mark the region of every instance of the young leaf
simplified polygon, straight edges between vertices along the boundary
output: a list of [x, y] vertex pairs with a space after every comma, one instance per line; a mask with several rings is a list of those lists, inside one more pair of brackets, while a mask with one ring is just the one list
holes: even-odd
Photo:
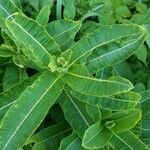
[[22, 43], [25, 47], [25, 49], [22, 49], [25, 55], [27, 56], [34, 61], [38, 63], [39, 63], [39, 65], [46, 68], [50, 62], [52, 57], [51, 55], [60, 53], [60, 51], [59, 47], [53, 39], [54, 38], [51, 38], [43, 27], [33, 20], [29, 19], [28, 18], [24, 16], [19, 14], [16, 14], [12, 16], [14, 18], [9, 18], [6, 20], [6, 24], [9, 29], [20, 43]]
[[48, 5], [44, 7], [40, 10], [40, 11], [36, 18], [36, 21], [40, 24], [44, 26], [46, 26], [49, 20], [50, 10], [50, 6]]
[[112, 137], [112, 133], [106, 128], [102, 126], [100, 122], [96, 122], [98, 123], [94, 124], [87, 129], [84, 135], [82, 143], [82, 146], [87, 149], [98, 149], [103, 147], [108, 144], [108, 143]]
[[106, 5], [102, 4], [89, 11], [83, 16], [82, 16], [80, 20], [84, 21], [86, 18], [94, 16], [98, 16], [99, 15], [99, 11], [103, 8], [104, 8], [104, 6]]
[[62, 6], [63, 0], [59, 0], [58, 2], [57, 0], [56, 11], [56, 16], [57, 20], [60, 20], [62, 17]]
[[70, 0], [72, 1], [68, 0], [63, 0], [64, 8], [64, 10], [63, 15], [65, 20], [74, 20], [75, 16], [75, 11], [76, 13], [75, 7], [75, 3], [74, 5], [75, 1], [76, 0]]
[[[76, 43], [71, 49], [73, 52], [70, 62], [70, 66], [87, 55], [87, 54], [89, 55], [95, 49], [103, 45], [105, 45], [112, 42], [126, 37], [130, 37], [134, 35], [138, 35], [139, 37], [143, 35], [143, 33], [146, 34], [146, 30], [140, 26], [134, 25], [112, 25], [110, 26], [104, 26], [99, 28], [93, 32]], [[143, 42], [143, 37], [142, 40]]]
[[[50, 71], [45, 71], [33, 84], [33, 85], [27, 88], [16, 101], [6, 114], [4, 118], [2, 120], [0, 128], [0, 149], [6, 150], [7, 149], [17, 149], [21, 148], [26, 141], [34, 132], [46, 115], [48, 111], [49, 108], [53, 105], [55, 101], [58, 97], [61, 92], [63, 86], [59, 83], [60, 75], [55, 75], [49, 72]], [[34, 120], [33, 118], [34, 115]]]
[[110, 142], [110, 143], [114, 148], [114, 149], [118, 150], [122, 149], [127, 150], [148, 150], [148, 147], [141, 141], [130, 131], [125, 131], [125, 132], [117, 134], [115, 133], [113, 133], [113, 136]]

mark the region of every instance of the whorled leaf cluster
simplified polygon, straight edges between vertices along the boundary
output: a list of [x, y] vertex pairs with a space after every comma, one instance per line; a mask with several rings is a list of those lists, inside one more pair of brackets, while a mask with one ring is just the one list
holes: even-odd
[[[32, 149], [35, 150], [77, 150], [88, 149], [93, 150], [97, 149], [110, 150], [148, 150], [150, 145], [150, 120], [149, 97], [150, 93], [149, 88], [149, 84], [139, 82], [138, 73], [133, 74], [135, 70], [138, 72], [141, 64], [149, 70], [149, 63], [146, 59], [148, 56], [147, 51], [150, 46], [150, 28], [146, 17], [145, 23], [137, 23], [133, 22], [132, 17], [128, 23], [128, 18], [140, 14], [135, 11], [138, 10], [144, 16], [148, 10], [148, 3], [136, 2], [133, 3], [129, 0], [125, 2], [121, 0], [114, 2], [114, 0], [100, 1], [91, 1], [82, 8], [82, 6], [78, 7], [80, 3], [82, 4], [86, 1], [78, 1], [62, 0], [58, 1], [46, 0], [36, 0], [31, 1], [25, 0], [0, 0], [0, 25], [1, 29], [0, 64], [1, 85], [0, 102], [0, 150]], [[114, 17], [113, 21], [109, 20], [101, 20], [102, 15], [109, 16], [113, 12]], [[119, 12], [125, 13], [119, 17]], [[80, 11], [86, 7], [87, 10]]]

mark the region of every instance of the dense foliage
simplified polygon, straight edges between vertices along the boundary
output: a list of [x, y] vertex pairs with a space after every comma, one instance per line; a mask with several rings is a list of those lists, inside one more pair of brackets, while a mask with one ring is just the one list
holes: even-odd
[[26, 150], [112, 150], [148, 150], [150, 146], [150, 60], [150, 0], [144, 0], [54, 0], [0, 0], [0, 28], [1, 26], [0, 47], [0, 150], [15, 150], [19, 149]]

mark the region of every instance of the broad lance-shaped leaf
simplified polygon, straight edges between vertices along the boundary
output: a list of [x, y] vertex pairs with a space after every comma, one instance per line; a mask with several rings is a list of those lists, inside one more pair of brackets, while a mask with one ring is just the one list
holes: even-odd
[[43, 67], [47, 68], [50, 62], [51, 60], [52, 62], [52, 55], [54, 54], [58, 54], [60, 53], [60, 49], [56, 42], [54, 40], [46, 31], [44, 27], [43, 27], [35, 21], [24, 16], [19, 14], [16, 14], [12, 16], [14, 18], [11, 18], [11, 17], [6, 20], [6, 24], [9, 29], [13, 34], [17, 40], [25, 46], [25, 49], [22, 49], [23, 53], [31, 59], [36, 62], [42, 67]]
[[131, 91], [117, 95], [113, 97], [98, 97], [87, 95], [82, 94], [73, 90], [69, 91], [71, 94], [79, 100], [86, 103], [91, 105], [100, 107], [108, 109], [115, 111], [123, 110], [127, 110], [135, 108], [135, 107], [139, 101], [141, 97], [140, 96], [138, 93]]
[[0, 119], [2, 119], [2, 118], [10, 107], [21, 94], [25, 89], [33, 83], [35, 79], [37, 79], [39, 75], [36, 75], [17, 84], [11, 88], [5, 91], [0, 94]]
[[90, 77], [83, 76], [76, 73], [70, 72], [68, 72], [64, 78], [63, 78], [68, 85], [73, 89], [83, 94], [95, 96], [101, 97], [105, 96], [109, 96], [121, 93], [127, 92], [133, 88], [133, 86], [131, 82], [127, 80], [120, 77], [113, 77], [107, 80], [103, 80]]
[[86, 13], [86, 14], [79, 19], [82, 20], [82, 22], [89, 17], [96, 16], [100, 15], [99, 14], [99, 11], [105, 7], [105, 4], [100, 4], [102, 5], [99, 5]]
[[110, 143], [113, 147], [116, 150], [122, 150], [120, 149], [127, 150], [149, 150], [147, 146], [136, 136], [130, 131], [124, 131], [126, 132], [118, 133], [119, 134], [113, 133], [113, 136], [110, 142]]
[[144, 115], [148, 113], [150, 110], [150, 89], [140, 92], [141, 97], [141, 101], [139, 103], [141, 106], [142, 111], [142, 115], [144, 118]]
[[33, 144], [34, 142], [33, 148], [32, 146], [32, 150], [37, 150], [41, 149], [46, 150], [46, 149], [55, 150], [59, 148], [60, 143], [62, 139], [69, 135], [72, 131], [71, 127], [70, 127], [66, 121], [64, 121], [57, 124], [53, 125], [52, 125], [48, 127], [41, 130], [35, 134], [30, 138], [26, 144], [31, 144], [29, 143]]
[[46, 28], [48, 33], [55, 39], [58, 44], [62, 46], [63, 45], [69, 41], [70, 39], [74, 38], [76, 34], [80, 28], [81, 26], [81, 22], [79, 21], [72, 21], [56, 20], [58, 21], [54, 21], [48, 24]]
[[94, 124], [87, 129], [85, 133], [83, 138], [82, 145], [84, 148], [91, 149], [98, 149], [103, 147], [108, 144], [108, 143], [112, 137], [112, 134], [107, 128], [103, 127], [101, 123], [99, 122], [98, 122]]
[[75, 44], [71, 49], [73, 52], [70, 62], [70, 66], [80, 59], [90, 54], [95, 49], [103, 45], [105, 45], [117, 40], [127, 37], [130, 37], [135, 35], [139, 35], [139, 37], [147, 32], [146, 31], [146, 30], [140, 26], [134, 25], [110, 25], [108, 26], [104, 26], [99, 28], [92, 33], [82, 39]]
[[149, 146], [150, 149], [150, 110], [144, 117], [142, 121], [141, 132], [141, 136], [140, 136], [143, 142]]
[[104, 119], [107, 120], [105, 124], [105, 126], [111, 130], [112, 131], [116, 133], [118, 133], [126, 131], [132, 129], [138, 122], [141, 118], [141, 111], [139, 110], [134, 109], [132, 110], [125, 111], [119, 112], [113, 113], [113, 114], [106, 118]]
[[81, 150], [82, 149], [83, 150], [82, 146], [80, 145], [82, 145], [82, 141], [81, 140], [75, 132], [73, 132], [73, 133], [65, 138], [61, 141], [60, 146], [58, 150]]
[[49, 16], [51, 11], [50, 12], [50, 7], [51, 6], [47, 5], [43, 7], [40, 11], [36, 18], [36, 21], [40, 24], [44, 26], [46, 26], [49, 20]]
[[10, 88], [23, 81], [24, 79], [25, 81], [28, 77], [27, 73], [25, 69], [26, 68], [20, 68], [13, 64], [9, 64], [9, 66], [8, 64], [3, 78], [3, 89], [6, 90]]
[[51, 72], [47, 71], [46, 70], [33, 84], [33, 85], [28, 87], [18, 98], [12, 107], [11, 107], [2, 120], [0, 127], [0, 149], [7, 150], [12, 150], [21, 148], [26, 141], [34, 132], [46, 115], [49, 109], [54, 103], [55, 101], [58, 97], [61, 92], [62, 88], [62, 85], [59, 80], [61, 76], [56, 74], [52, 74]]
[[93, 78], [90, 76], [86, 67], [82, 65], [73, 65], [68, 71], [64, 77], [62, 78], [72, 89], [81, 93], [84, 94], [93, 96], [104, 97], [126, 92], [127, 92], [133, 88], [133, 86], [131, 82], [123, 78], [119, 77], [112, 77], [107, 80], [105, 80]]
[[90, 105], [87, 104], [86, 106], [86, 110], [88, 115], [92, 117], [90, 118], [93, 118], [94, 122], [96, 122], [100, 121], [102, 117], [101, 118], [101, 114], [100, 107], [96, 106]]
[[87, 67], [91, 73], [94, 73], [100, 70], [109, 66], [111, 66], [121, 62], [130, 56], [134, 53], [140, 48], [144, 41], [146, 36], [146, 34], [143, 34], [141, 37], [134, 40], [126, 44], [118, 49], [113, 49], [115, 50], [106, 53], [100, 56], [90, 60], [91, 61], [88, 61]]
[[84, 133], [87, 129], [89, 127], [90, 127], [92, 119], [88, 116], [87, 111], [86, 113], [85, 105], [69, 95], [69, 94], [65, 92], [60, 98], [59, 101], [60, 104], [64, 113], [66, 119], [77, 134], [81, 137], [83, 137]]
[[6, 18], [19, 10], [18, 9], [10, 0], [7, 0], [3, 1], [5, 0], [0, 0], [0, 27], [7, 33], [9, 33], [9, 31], [6, 26], [5, 23]]

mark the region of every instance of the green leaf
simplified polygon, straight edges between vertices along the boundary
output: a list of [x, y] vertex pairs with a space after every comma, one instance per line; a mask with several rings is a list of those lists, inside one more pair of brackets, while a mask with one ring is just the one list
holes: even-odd
[[[145, 26], [144, 24], [144, 28], [147, 30], [148, 36], [147, 34], [146, 42], [149, 48], [150, 48], [150, 25], [146, 24]], [[149, 11], [150, 13], [150, 10]], [[147, 14], [146, 15], [147, 17]]]
[[131, 82], [127, 80], [120, 77], [114, 77], [110, 78], [107, 80], [98, 79], [81, 75], [79, 73], [80, 68], [75, 67], [68, 71], [68, 72], [63, 78], [66, 83], [74, 90], [79, 92], [83, 94], [94, 96], [102, 97], [105, 96], [109, 96], [125, 92], [127, 92], [133, 88], [133, 86]]
[[[43, 27], [33, 20], [29, 19], [26, 17], [19, 14], [16, 14], [12, 16], [14, 18], [8, 18], [6, 21], [7, 26], [9, 29], [20, 43], [22, 43], [25, 47], [25, 49], [22, 49], [24, 54], [34, 61], [38, 63], [41, 66], [46, 68], [50, 62], [52, 58], [51, 54], [56, 54], [60, 53], [60, 51], [59, 47], [53, 39], [49, 36], [44, 27]], [[38, 52], [37, 50], [38, 48]]]
[[142, 115], [144, 118], [144, 115], [148, 113], [150, 109], [150, 89], [140, 92], [141, 97], [141, 101], [138, 103], [141, 105]]
[[[0, 27], [3, 28], [3, 29], [5, 32], [10, 33], [8, 29], [7, 31], [7, 28], [5, 24], [5, 21], [7, 18], [8, 17], [19, 10], [18, 9], [13, 3], [12, 4], [10, 0], [7, 0], [3, 1], [5, 0], [0, 0]], [[9, 34], [7, 35], [11, 36]]]
[[[45, 71], [33, 84], [33, 85], [27, 88], [16, 101], [12, 107], [11, 107], [2, 120], [0, 128], [0, 149], [4, 150], [8, 149], [12, 150], [21, 148], [28, 138], [32, 135], [35, 130], [39, 125], [46, 115], [49, 109], [54, 103], [55, 101], [58, 97], [61, 92], [63, 86], [59, 83], [60, 75], [52, 74], [48, 71]], [[34, 115], [34, 120], [33, 118]]]
[[58, 2], [57, 0], [56, 11], [56, 16], [57, 20], [60, 20], [62, 17], [62, 6], [63, 0], [59, 0]]
[[25, 89], [33, 83], [36, 78], [37, 80], [38, 75], [31, 77], [15, 85], [9, 89], [5, 91], [0, 94], [0, 119], [2, 119], [2, 118], [5, 114], [9, 108], [21, 94]]
[[80, 138], [79, 138], [75, 132], [72, 133], [72, 134], [62, 140], [60, 146], [58, 150], [79, 150], [83, 149], [81, 146], [82, 143]]
[[131, 68], [130, 64], [125, 61], [122, 62], [114, 66], [113, 67], [114, 70], [117, 71], [120, 76], [129, 80], [133, 82], [134, 82], [134, 74]]
[[64, 122], [61, 122], [57, 124], [50, 126], [41, 130], [35, 134], [30, 138], [26, 144], [33, 143], [34, 143], [33, 147], [31, 148], [34, 150], [45, 150], [49, 149], [54, 150], [58, 149], [60, 144], [61, 140], [70, 134], [72, 130], [68, 125], [67, 122], [63, 121]]
[[147, 49], [145, 45], [144, 45], [139, 49], [138, 50], [135, 54], [140, 61], [142, 61], [146, 66], [147, 64], [146, 65], [147, 53]]
[[133, 92], [131, 91], [126, 93], [120, 94], [115, 97], [98, 97], [87, 95], [82, 94], [73, 90], [71, 90], [70, 93], [75, 97], [82, 102], [95, 106], [101, 107], [104, 108], [115, 111], [124, 110], [132, 109], [135, 108], [135, 107], [141, 98], [139, 94], [135, 92]]
[[86, 19], [89, 17], [98, 16], [99, 15], [99, 11], [103, 8], [104, 8], [104, 4], [102, 4], [89, 11], [83, 16], [82, 16], [80, 20], [84, 21]]
[[91, 149], [98, 149], [103, 147], [108, 144], [108, 143], [112, 137], [112, 133], [106, 128], [102, 126], [100, 122], [98, 122], [94, 124], [87, 129], [85, 133], [83, 138], [82, 145], [84, 148]]
[[115, 11], [117, 19], [124, 18], [132, 17], [130, 16], [132, 15], [128, 7], [126, 6], [122, 6], [124, 5], [117, 7]]
[[60, 46], [62, 46], [68, 42], [69, 40], [74, 39], [74, 38], [76, 34], [79, 30], [81, 26], [81, 22], [79, 21], [69, 21], [61, 20], [57, 20], [55, 21], [54, 21], [48, 24], [46, 28], [48, 33], [53, 37]]
[[21, 0], [12, 0], [10, 1], [20, 9], [22, 9], [21, 2]]
[[64, 10], [63, 15], [65, 20], [74, 20], [76, 11], [75, 7], [75, 3], [74, 5], [75, 1], [76, 0], [70, 0], [72, 1], [68, 0], [63, 0]]
[[67, 93], [66, 93], [64, 94], [63, 95], [63, 96], [59, 101], [60, 104], [64, 113], [66, 119], [69, 123], [71, 126], [80, 137], [84, 137], [83, 136], [88, 127], [90, 127], [91, 123], [91, 119], [92, 120], [88, 115], [86, 111], [85, 106], [83, 103], [81, 103], [74, 98], [72, 97]]
[[150, 112], [148, 112], [144, 117], [142, 121], [141, 132], [141, 136], [140, 136], [143, 142], [149, 146], [150, 148]]
[[43, 69], [39, 67], [37, 63], [29, 58], [23, 54], [21, 54], [19, 55], [12, 56], [14, 57], [12, 59], [15, 64], [16, 65], [20, 67], [21, 68], [28, 67], [33, 68], [39, 71], [40, 71]]
[[[112, 131], [116, 133], [124, 132], [124, 131], [132, 129], [138, 122], [141, 118], [141, 112], [142, 111], [138, 110], [132, 109], [134, 110], [131, 110], [119, 112], [114, 113], [107, 118], [105, 119], [107, 120], [105, 124], [106, 126], [107, 127]], [[112, 126], [110, 125], [115, 124]]]
[[51, 8], [53, 5], [54, 0], [53, 2], [53, 0], [31, 0], [33, 1], [29, 0], [25, 0], [25, 2], [27, 2], [29, 6], [31, 6], [38, 12], [44, 7], [47, 5], [50, 5]]
[[139, 37], [146, 33], [146, 31], [143, 27], [135, 25], [112, 25], [108, 26], [104, 26], [99, 28], [87, 36], [83, 38], [74, 45], [71, 49], [73, 52], [70, 62], [70, 66], [87, 55], [87, 54], [89, 55], [95, 49], [103, 45], [105, 45], [117, 40], [127, 37], [130, 37], [134, 35], [138, 35]]
[[115, 50], [106, 53], [100, 56], [95, 58], [88, 61], [87, 67], [91, 73], [94, 73], [100, 70], [109, 66], [112, 66], [125, 60], [126, 59], [138, 50], [143, 43], [145, 39], [145, 34], [143, 34], [144, 35], [140, 36], [141, 37], [133, 40], [134, 41], [129, 42], [123, 46], [118, 49], [113, 49]]
[[16, 55], [16, 53], [12, 47], [7, 45], [2, 44], [0, 48], [0, 57], [5, 57], [3, 58], [11, 57], [15, 55]]
[[40, 11], [36, 18], [36, 21], [40, 24], [44, 26], [46, 26], [49, 20], [50, 10], [50, 6], [48, 5], [44, 7], [40, 10]]
[[135, 5], [136, 9], [141, 13], [145, 12], [147, 10], [147, 6], [143, 3], [141, 2], [137, 2]]
[[14, 86], [24, 80], [28, 78], [28, 76], [25, 70], [26, 69], [22, 69], [14, 65], [11, 64], [7, 66], [4, 76], [3, 81], [3, 89], [6, 90]]
[[124, 131], [126, 132], [115, 134], [116, 133], [112, 133], [114, 134], [110, 142], [110, 143], [114, 148], [116, 150], [121, 150], [119, 149], [128, 150], [148, 150], [148, 147], [141, 141], [130, 131]]
[[101, 120], [101, 115], [100, 108], [96, 106], [88, 105], [87, 103], [86, 108], [86, 110], [89, 116], [91, 116], [92, 119], [93, 117], [94, 122], [99, 122], [97, 121]]

